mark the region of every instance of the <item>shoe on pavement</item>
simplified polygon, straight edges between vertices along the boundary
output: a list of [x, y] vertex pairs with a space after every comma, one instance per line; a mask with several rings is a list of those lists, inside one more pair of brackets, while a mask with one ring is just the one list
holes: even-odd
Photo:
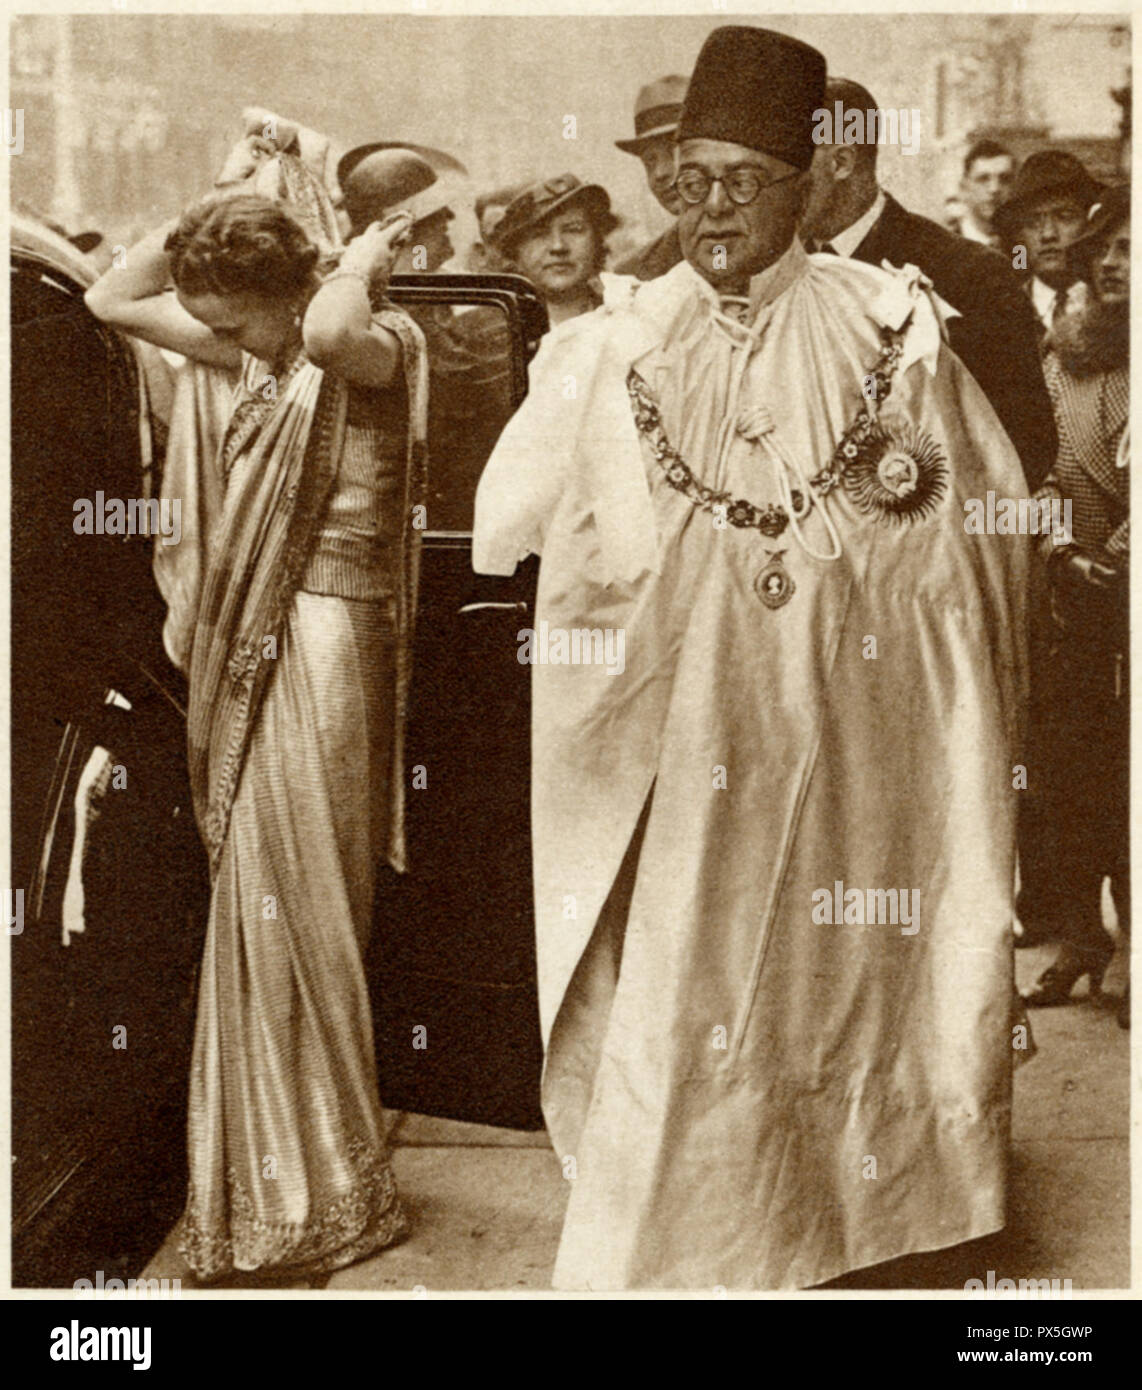
[[1055, 962], [1044, 971], [1030, 988], [1021, 992], [1022, 998], [1028, 1007], [1051, 1007], [1068, 1003], [1074, 987], [1084, 975], [1090, 974], [1092, 995], [1096, 991], [1110, 957], [1101, 955], [1094, 959], [1091, 953], [1082, 952], [1068, 943], [1063, 946]]

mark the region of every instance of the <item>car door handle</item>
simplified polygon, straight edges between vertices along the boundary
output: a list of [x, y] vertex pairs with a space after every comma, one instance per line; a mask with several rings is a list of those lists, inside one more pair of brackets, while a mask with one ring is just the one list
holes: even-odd
[[474, 602], [463, 605], [459, 610], [459, 614], [463, 615], [480, 611], [489, 610], [526, 613], [529, 605], [524, 600], [514, 602]]

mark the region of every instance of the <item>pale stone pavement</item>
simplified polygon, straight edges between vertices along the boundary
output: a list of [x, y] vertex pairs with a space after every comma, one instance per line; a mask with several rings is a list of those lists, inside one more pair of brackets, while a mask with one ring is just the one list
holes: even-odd
[[[847, 1276], [833, 1288], [961, 1288], [968, 1277], [1071, 1279], [1073, 1291], [1129, 1287], [1129, 1033], [1116, 1026], [1113, 1007], [1084, 999], [1064, 1007], [1031, 1012], [1038, 1054], [1016, 1073], [1009, 1221], [1006, 1231], [985, 1241]], [[397, 1180], [414, 1227], [405, 1243], [333, 1275], [325, 1286], [329, 1291], [438, 1292], [453, 1290], [549, 1290], [567, 1189], [560, 1165], [543, 1134], [527, 1134], [414, 1115], [396, 1115], [391, 1134]], [[1017, 982], [1027, 986], [1051, 956], [1052, 947], [1017, 951]], [[149, 1278], [186, 1275], [185, 1266], [168, 1242], [144, 1271]], [[1108, 993], [1122, 989], [1125, 963], [1117, 957], [1106, 982]]]

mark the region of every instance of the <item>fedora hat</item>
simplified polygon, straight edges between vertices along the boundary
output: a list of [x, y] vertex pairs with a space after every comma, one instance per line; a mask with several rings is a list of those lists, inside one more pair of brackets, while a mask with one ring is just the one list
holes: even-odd
[[825, 59], [816, 49], [784, 34], [752, 26], [726, 26], [713, 30], [703, 45], [690, 80], [677, 137], [681, 141], [698, 137], [737, 144], [771, 156], [802, 170], [809, 168], [816, 147], [813, 142], [814, 112], [823, 106], [826, 76]]
[[1067, 249], [1066, 253], [1070, 270], [1079, 278], [1091, 284], [1093, 271], [1092, 263], [1105, 237], [1130, 216], [1130, 184], [1104, 188], [1099, 200], [1089, 208], [1086, 227], [1082, 233]]
[[458, 192], [450, 178], [439, 175], [427, 160], [412, 150], [402, 147], [387, 146], [366, 154], [356, 161], [342, 183], [343, 202], [354, 232], [359, 233], [371, 223], [398, 209], [407, 210], [416, 223], [450, 207]]
[[1092, 177], [1080, 160], [1066, 151], [1049, 149], [1030, 154], [1018, 171], [1010, 195], [996, 211], [993, 222], [1004, 241], [1018, 237], [1020, 222], [1036, 203], [1046, 198], [1064, 196], [1072, 197], [1086, 209], [1096, 202], [1103, 190], [1102, 185]]
[[637, 95], [634, 117], [635, 136], [631, 139], [614, 141], [616, 148], [638, 156], [646, 143], [658, 137], [675, 133], [681, 115], [689, 80], [679, 75], [669, 75], [643, 86]]
[[495, 248], [506, 254], [520, 238], [536, 228], [561, 209], [576, 202], [587, 204], [603, 237], [618, 225], [618, 220], [611, 211], [609, 195], [600, 184], [586, 184], [570, 173], [525, 185], [507, 206], [502, 215], [488, 233], [488, 239]]

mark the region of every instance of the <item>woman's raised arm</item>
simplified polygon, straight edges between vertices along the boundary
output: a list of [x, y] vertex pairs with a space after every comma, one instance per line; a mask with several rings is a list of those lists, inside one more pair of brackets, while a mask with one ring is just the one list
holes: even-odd
[[122, 266], [113, 266], [86, 292], [85, 300], [92, 313], [105, 323], [162, 348], [177, 352], [197, 361], [233, 369], [241, 366], [241, 350], [233, 343], [222, 340], [181, 306], [171, 286], [168, 258], [163, 245], [176, 224], [175, 220], [149, 234], [126, 253]]
[[374, 223], [352, 242], [343, 255], [338, 269], [316, 292], [309, 305], [302, 328], [307, 356], [315, 365], [358, 385], [377, 388], [390, 385], [400, 368], [402, 356], [401, 342], [393, 333], [373, 323], [369, 295], [369, 285], [387, 280], [402, 242], [406, 240], [412, 219], [404, 212], [383, 223]]

